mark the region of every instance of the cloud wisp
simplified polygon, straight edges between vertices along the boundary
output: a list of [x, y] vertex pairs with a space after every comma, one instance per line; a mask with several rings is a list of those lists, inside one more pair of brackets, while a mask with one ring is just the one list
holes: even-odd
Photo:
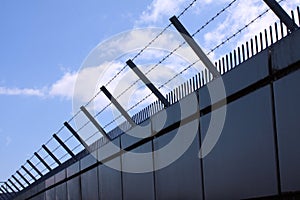
[[43, 90], [41, 89], [24, 88], [16, 88], [18, 87], [11, 88], [3, 86], [0, 86], [0, 95], [16, 96], [20, 95], [31, 96], [43, 97], [45, 95]]
[[188, 1], [186, 0], [179, 0], [175, 1], [171, 0], [153, 0], [151, 4], [149, 5], [145, 11], [143, 11], [136, 23], [139, 24], [154, 24], [160, 21], [164, 17], [169, 17], [173, 15], [179, 11]]

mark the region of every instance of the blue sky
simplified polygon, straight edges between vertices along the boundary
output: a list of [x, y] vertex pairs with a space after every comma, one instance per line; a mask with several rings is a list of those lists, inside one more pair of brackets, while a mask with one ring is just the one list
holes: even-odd
[[[43, 1], [31, 0], [26, 1], [4, 0], [0, 2], [0, 107], [1, 111], [0, 118], [0, 181], [5, 180], [11, 175], [62, 126], [63, 122], [71, 118], [73, 112], [72, 101], [72, 94], [74, 87], [74, 81], [84, 61], [91, 51], [101, 42], [119, 33], [137, 28], [156, 27], [163, 28], [169, 23], [168, 19], [172, 16], [176, 15], [192, 1], [188, 0], [174, 1], [170, 0], [120, 1], [113, 0], [104, 2], [93, 0], [82, 1], [76, 0], [47, 0]], [[250, 2], [239, 1], [198, 35], [196, 39], [201, 43], [205, 50], [212, 48], [227, 37], [266, 9], [262, 1], [254, 0]], [[222, 8], [226, 6], [230, 1], [226, 0], [217, 1], [205, 0], [199, 0], [181, 19], [191, 33], [201, 26], [206, 21]], [[277, 20], [275, 16], [269, 13], [223, 48], [211, 55], [212, 60], [231, 50], [241, 43], [260, 31], [268, 25]], [[291, 9], [300, 4], [300, 0], [290, 0], [282, 3], [286, 8]]]

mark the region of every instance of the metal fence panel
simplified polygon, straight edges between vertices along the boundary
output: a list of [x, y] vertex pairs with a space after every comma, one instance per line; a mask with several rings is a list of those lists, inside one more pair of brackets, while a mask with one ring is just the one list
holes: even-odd
[[[198, 132], [193, 142], [185, 153], [178, 159], [174, 162], [168, 166], [155, 172], [156, 194], [156, 199], [202, 199], [202, 184], [201, 180], [202, 178], [201, 171], [200, 160], [198, 156], [199, 148], [199, 135]], [[156, 151], [162, 148], [170, 142], [174, 137], [177, 133], [178, 129], [172, 131], [155, 139], [154, 142], [154, 150]], [[193, 126], [198, 126], [198, 120], [195, 120], [181, 127], [185, 134], [191, 134], [194, 128], [190, 128]], [[166, 159], [162, 153], [156, 152], [154, 154], [154, 160], [156, 168], [160, 167], [160, 166]], [[179, 143], [178, 149], [182, 148]]]
[[98, 177], [97, 168], [94, 168], [86, 172], [81, 175], [81, 179], [82, 199], [85, 200], [97, 200], [99, 199], [98, 194]]
[[[229, 104], [227, 108], [227, 113], [224, 128], [220, 137], [216, 145], [213, 149], [203, 160], [205, 199], [242, 199], [262, 196], [275, 195], [278, 193], [277, 188], [276, 168], [275, 159], [274, 134], [272, 118], [271, 96], [270, 87], [266, 86]], [[210, 114], [204, 116], [200, 118], [201, 134], [202, 138], [205, 136], [211, 116]]]
[[275, 100], [276, 119], [278, 136], [279, 150], [280, 171], [281, 177], [282, 187], [282, 191], [285, 192], [300, 190], [300, 161], [299, 157], [300, 153], [300, 147], [299, 143], [300, 139], [300, 125], [299, 121], [300, 105], [299, 106], [300, 98], [299, 82], [300, 80], [300, 72], [299, 70], [275, 82], [274, 86]]
[[[144, 173], [131, 173], [123, 172], [123, 198], [124, 200], [145, 199], [154, 199], [154, 183], [153, 174], [152, 172]], [[152, 170], [153, 168], [153, 157], [151, 156], [145, 159], [140, 160], [135, 158], [130, 157], [128, 153], [126, 153], [122, 155], [122, 167], [126, 169], [137, 167], [137, 168], [141, 167], [145, 167], [147, 168], [152, 166]], [[150, 141], [140, 146], [133, 150], [130, 151], [132, 152], [137, 152], [141, 153], [152, 152], [152, 142]], [[124, 139], [123, 136], [121, 140]]]
[[68, 181], [67, 182], [67, 196], [69, 200], [81, 200], [81, 195], [80, 180], [80, 176], [76, 176], [78, 177], [73, 178]]

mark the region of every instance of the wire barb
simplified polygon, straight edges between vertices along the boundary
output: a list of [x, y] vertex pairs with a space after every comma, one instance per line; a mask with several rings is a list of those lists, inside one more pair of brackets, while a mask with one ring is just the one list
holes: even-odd
[[[217, 49], [224, 45], [227, 42], [231, 40], [231, 39], [235, 37], [240, 33], [247, 28], [252, 24], [263, 16], [270, 11], [270, 9], [266, 9], [266, 10], [256, 17], [257, 18], [252, 19], [252, 20], [237, 31], [235, 33], [228, 37], [219, 44], [217, 45], [208, 52], [207, 55], [211, 54], [213, 52]], [[281, 0], [277, 3], [280, 3], [286, 0]]]

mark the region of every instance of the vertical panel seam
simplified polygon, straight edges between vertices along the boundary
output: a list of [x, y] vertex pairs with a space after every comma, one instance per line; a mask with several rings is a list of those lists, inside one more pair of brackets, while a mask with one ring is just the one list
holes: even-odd
[[271, 100], [272, 114], [273, 130], [275, 153], [276, 170], [277, 180], [277, 187], [279, 196], [283, 195], [282, 194], [281, 187], [280, 165], [279, 160], [279, 151], [278, 136], [276, 118], [275, 97], [274, 92], [274, 86], [273, 81], [275, 81], [275, 77], [273, 75], [272, 50], [272, 48], [269, 48], [268, 55], [268, 61], [269, 73], [271, 77], [270, 83], [271, 95]]

